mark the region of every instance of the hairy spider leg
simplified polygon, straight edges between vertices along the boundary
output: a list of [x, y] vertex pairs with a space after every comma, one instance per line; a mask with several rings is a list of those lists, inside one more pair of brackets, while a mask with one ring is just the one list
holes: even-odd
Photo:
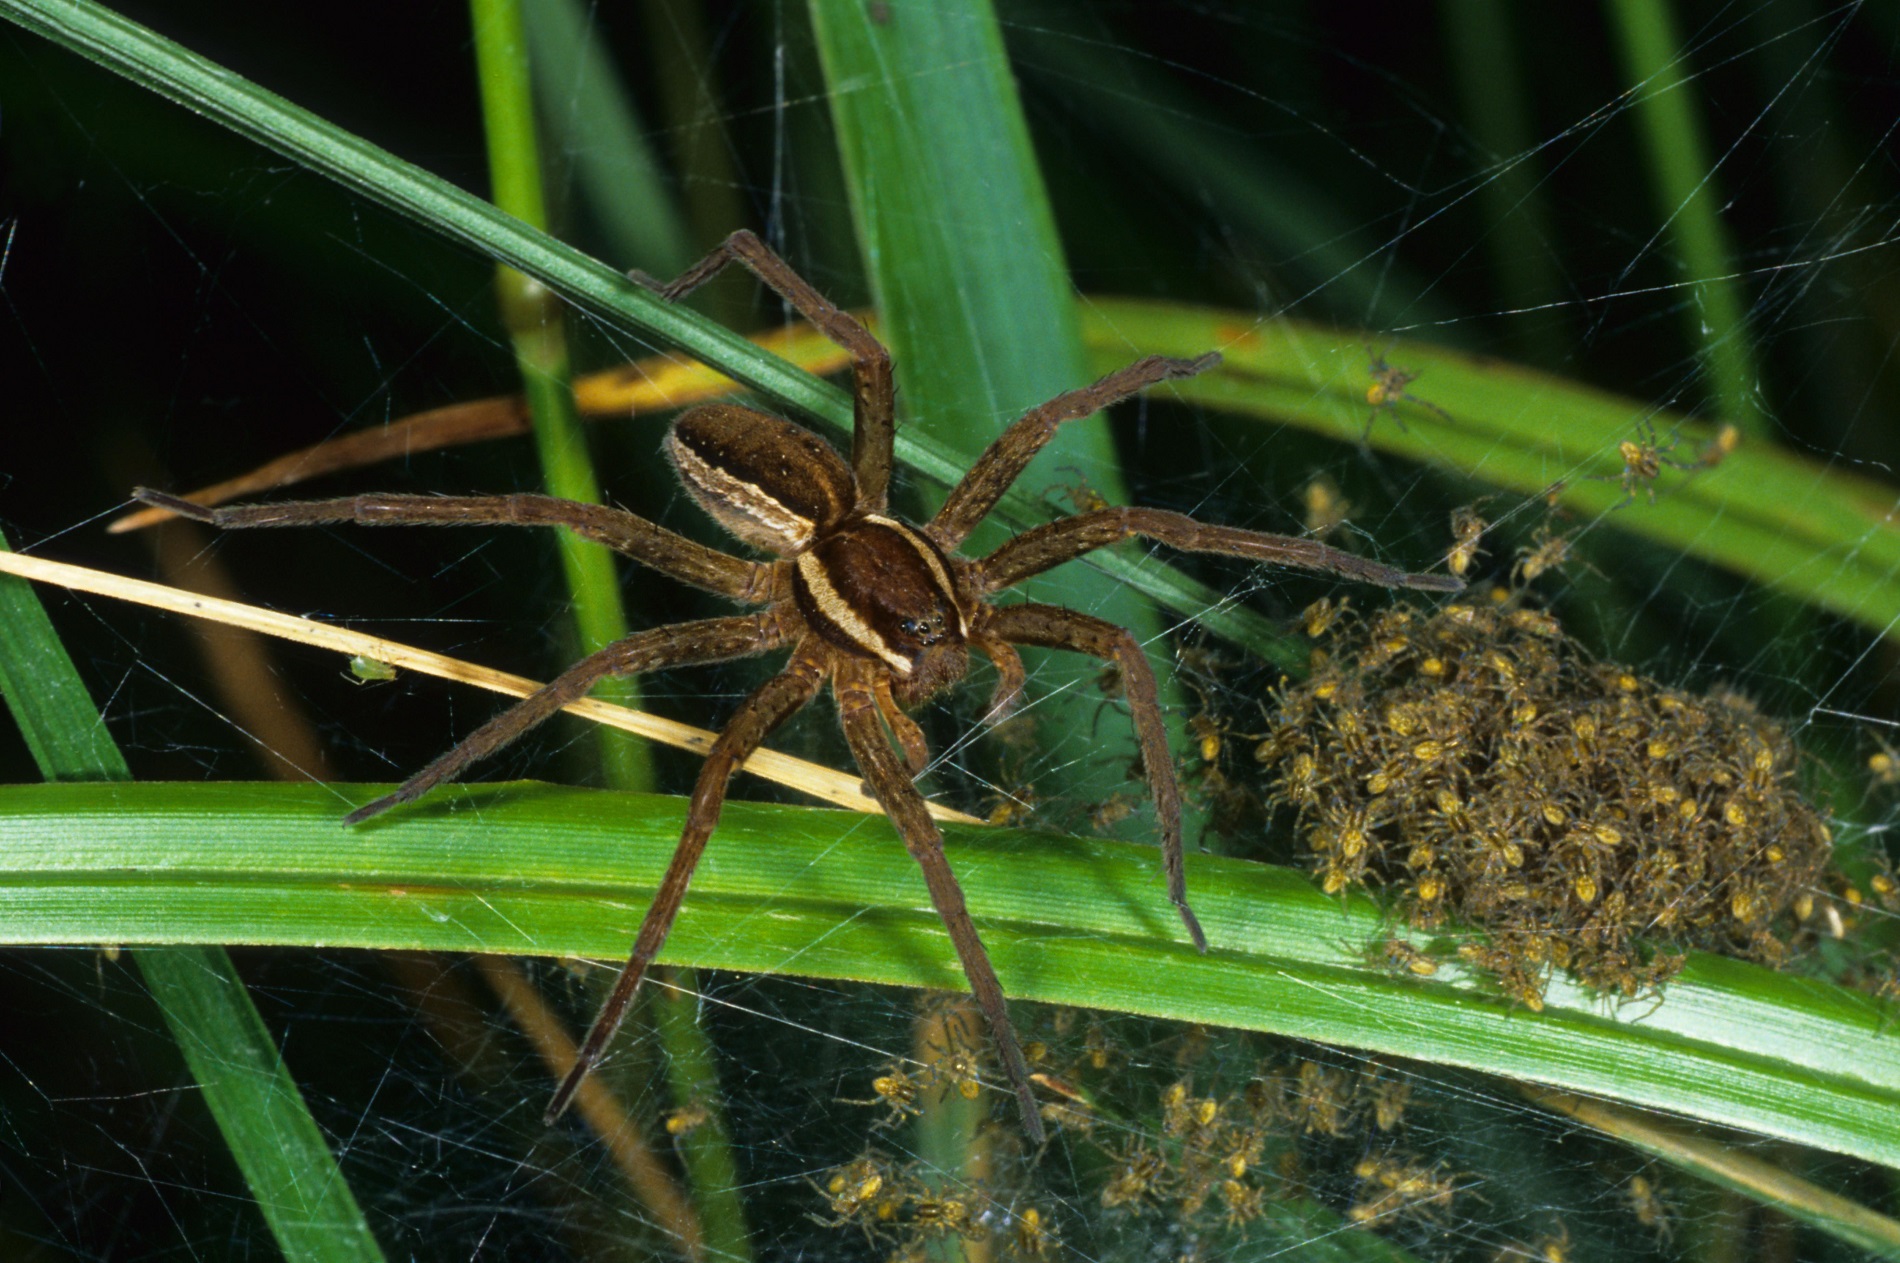
[[1066, 392], [1026, 412], [987, 448], [950, 493], [936, 515], [923, 530], [946, 552], [954, 551], [990, 511], [1064, 422], [1085, 418], [1162, 381], [1192, 377], [1219, 363], [1219, 353], [1210, 353], [1192, 360], [1155, 356], [1147, 357], [1081, 388]]
[[752, 693], [727, 722], [705, 757], [691, 797], [683, 834], [642, 923], [627, 962], [578, 1049], [576, 1059], [550, 1101], [543, 1118], [550, 1123], [560, 1118], [616, 1033], [648, 969], [666, 941], [705, 845], [718, 823], [731, 776], [775, 728], [810, 701], [823, 686], [826, 673], [822, 649], [801, 646], [781, 672]]
[[978, 633], [1006, 642], [1079, 652], [1118, 665], [1161, 832], [1161, 847], [1168, 894], [1198, 951], [1208, 951], [1207, 938], [1187, 900], [1181, 818], [1181, 798], [1160, 706], [1158, 686], [1151, 666], [1134, 636], [1122, 627], [1088, 615], [1046, 604], [1030, 603], [1005, 607], [981, 606]]
[[668, 301], [677, 301], [713, 278], [729, 263], [737, 262], [749, 270], [830, 340], [851, 353], [854, 374], [852, 464], [860, 509], [877, 513], [886, 508], [894, 445], [894, 389], [890, 353], [860, 321], [825, 298], [749, 230], [738, 229], [700, 261], [669, 282], [661, 282], [639, 271], [629, 272], [629, 277]]
[[341, 498], [212, 508], [160, 491], [140, 487], [133, 490], [134, 499], [180, 516], [226, 529], [276, 528], [333, 523], [385, 526], [525, 525], [566, 527], [580, 537], [600, 543], [678, 581], [744, 603], [758, 604], [770, 599], [771, 565], [744, 560], [712, 549], [623, 510], [530, 493], [487, 496], [444, 496], [373, 493]]
[[754, 655], [783, 646], [784, 638], [772, 610], [749, 614], [670, 625], [630, 635], [576, 662], [552, 681], [485, 722], [461, 742], [402, 783], [398, 789], [344, 816], [344, 825], [356, 825], [395, 806], [418, 799], [436, 787], [454, 779], [475, 762], [487, 758], [582, 697], [604, 678], [630, 676], [668, 666], [697, 665]]
[[905, 753], [906, 762], [913, 777], [920, 776], [928, 767], [930, 756], [927, 740], [921, 727], [902, 710], [894, 695], [890, 675], [881, 673], [871, 681], [880, 714]]
[[1062, 518], [1016, 535], [976, 565], [983, 594], [1000, 591], [1062, 563], [1127, 538], [1140, 536], [1182, 551], [1228, 555], [1271, 564], [1337, 574], [1346, 578], [1394, 588], [1447, 592], [1462, 591], [1464, 582], [1451, 575], [1414, 573], [1337, 549], [1308, 538], [1273, 535], [1232, 527], [1205, 524], [1178, 512], [1144, 507], [1116, 507]]
[[941, 832], [928, 812], [926, 803], [892, 749], [880, 722], [881, 712], [872, 678], [875, 668], [868, 662], [841, 662], [834, 684], [841, 722], [854, 755], [869, 784], [922, 871], [934, 905], [952, 940], [964, 973], [983, 1012], [1005, 1073], [1016, 1095], [1024, 1127], [1032, 1142], [1041, 1145], [1046, 1136], [1030, 1084], [1028, 1067], [1007, 1011], [1004, 994], [969, 914], [964, 897], [944, 855]]
[[997, 673], [997, 681], [984, 715], [985, 723], [999, 723], [1010, 716], [1020, 699], [1026, 684], [1026, 671], [1020, 655], [1006, 642], [990, 637], [983, 636], [973, 627], [970, 642], [990, 659]]

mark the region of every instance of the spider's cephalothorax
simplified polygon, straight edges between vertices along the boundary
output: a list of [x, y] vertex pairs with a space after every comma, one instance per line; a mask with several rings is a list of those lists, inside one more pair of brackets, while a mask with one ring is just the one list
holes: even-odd
[[917, 528], [860, 504], [850, 470], [827, 442], [792, 422], [737, 405], [716, 404], [689, 410], [670, 429], [665, 446], [682, 481], [700, 504], [736, 537], [789, 559], [791, 596], [807, 630], [838, 649], [875, 659], [891, 669], [891, 694], [905, 707], [922, 701], [961, 678], [967, 667], [968, 598], [958, 591], [948, 556]]
[[1040, 1142], [1043, 1127], [1001, 989], [942, 850], [942, 838], [912, 780], [929, 760], [922, 730], [903, 712], [963, 677], [972, 647], [993, 661], [999, 676], [990, 714], [1003, 712], [1022, 689], [1025, 671], [1014, 646], [1063, 647], [1118, 666], [1156, 807], [1168, 894], [1197, 948], [1208, 944], [1186, 898], [1178, 792], [1152, 668], [1130, 632], [1085, 614], [1035, 602], [996, 607], [988, 598], [1060, 563], [1138, 534], [1172, 547], [1321, 570], [1389, 586], [1455, 591], [1457, 579], [1409, 573], [1302, 539], [1217, 526], [1159, 509], [1102, 507], [1027, 530], [982, 559], [959, 558], [957, 549], [1064, 422], [1084, 417], [1157, 383], [1200, 373], [1219, 360], [1149, 357], [1027, 412], [983, 453], [928, 524], [914, 527], [886, 513], [894, 417], [889, 354], [859, 321], [829, 303], [750, 233], [740, 231], [676, 281], [655, 288], [668, 300], [684, 296], [733, 260], [742, 263], [853, 356], [855, 425], [849, 464], [818, 436], [788, 421], [732, 403], [703, 406], [680, 417], [667, 436], [666, 450], [689, 492], [734, 536], [775, 556], [761, 563], [718, 552], [621, 510], [526, 494], [472, 497], [385, 495], [212, 509], [156, 491], [136, 493], [150, 504], [231, 529], [348, 521], [369, 525], [498, 523], [564, 526], [679, 580], [757, 609], [747, 614], [665, 626], [637, 633], [591, 655], [487, 723], [396, 790], [344, 817], [352, 824], [423, 795], [587, 693], [602, 678], [789, 649], [786, 668], [743, 700], [708, 752], [692, 795], [685, 828], [622, 973], [547, 1110], [553, 1120], [602, 1053], [670, 929], [736, 770], [773, 729], [830, 684], [852, 756], [917, 862], [986, 1018], [1030, 1136]]
[[793, 590], [797, 605], [810, 630], [841, 649], [853, 650], [890, 667], [894, 697], [906, 707], [927, 699], [965, 674], [970, 626], [946, 557], [922, 532], [902, 522], [882, 515], [862, 514], [842, 522], [794, 560]]

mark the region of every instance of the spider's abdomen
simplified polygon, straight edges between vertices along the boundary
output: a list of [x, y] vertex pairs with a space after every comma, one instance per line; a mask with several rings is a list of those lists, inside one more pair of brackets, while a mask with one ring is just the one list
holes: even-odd
[[799, 552], [844, 518], [856, 504], [851, 473], [838, 453], [814, 433], [784, 419], [733, 404], [713, 404], [692, 409], [676, 420], [664, 445], [684, 485], [718, 522], [739, 539], [783, 555]]
[[967, 627], [948, 562], [936, 546], [915, 529], [892, 518], [868, 514], [843, 524], [795, 560], [793, 590], [800, 612], [815, 633], [836, 646], [878, 658], [892, 669], [898, 701], [908, 704], [921, 700], [962, 676], [967, 663]]

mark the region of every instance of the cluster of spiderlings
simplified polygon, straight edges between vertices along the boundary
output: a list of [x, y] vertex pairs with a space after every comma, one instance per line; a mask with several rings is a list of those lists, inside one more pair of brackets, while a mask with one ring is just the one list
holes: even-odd
[[[1330, 1206], [1344, 1226], [1384, 1233], [1409, 1225], [1440, 1224], [1476, 1178], [1416, 1152], [1407, 1144], [1408, 1115], [1415, 1110], [1413, 1074], [1378, 1060], [1346, 1061], [1276, 1053], [1261, 1062], [1239, 1041], [1252, 1070], [1236, 1079], [1216, 1066], [1209, 1089], [1196, 1090], [1205, 1060], [1232, 1065], [1233, 1046], [1209, 1057], [1216, 1033], [1193, 1026], [1175, 1033], [1174, 1071], [1158, 1083], [1148, 1073], [1169, 1059], [1150, 1044], [1139, 1055], [1124, 1049], [1102, 1022], [1076, 1010], [1057, 1010], [1049, 1034], [1062, 1052], [1039, 1038], [1024, 1045], [1048, 1124], [1091, 1178], [1079, 1190], [1106, 1213], [1104, 1226], [1079, 1225], [1084, 1236], [1143, 1221], [1202, 1246], [1286, 1228], [1288, 1214], [1301, 1225], [1317, 1206]], [[980, 1130], [975, 1141], [985, 1156], [976, 1169], [947, 1188], [927, 1178], [927, 1169], [871, 1147], [812, 1182], [823, 1207], [813, 1218], [843, 1231], [861, 1231], [889, 1261], [922, 1259], [954, 1241], [1001, 1258], [1050, 1259], [1075, 1256], [1062, 1242], [1051, 1196], [1033, 1186], [1039, 1163], [1027, 1160], [1014, 1127], [1000, 1123]], [[993, 1082], [993, 1067], [959, 1065], [955, 1021], [944, 1028], [953, 1037], [927, 1047], [921, 1063], [885, 1066], [856, 1104], [884, 1111], [872, 1131], [903, 1124], [938, 1100], [967, 1094], [961, 1085]]]
[[1371, 1061], [1361, 1068], [1351, 1068], [1303, 1058], [1290, 1067], [1263, 1076], [1294, 1133], [1339, 1139], [1367, 1134], [1369, 1124], [1381, 1136], [1395, 1133], [1403, 1126], [1412, 1093], [1412, 1080]]
[[[1310, 1199], [1343, 1207], [1346, 1224], [1383, 1231], [1407, 1220], [1442, 1220], [1456, 1195], [1475, 1181], [1404, 1150], [1400, 1141], [1412, 1092], [1412, 1078], [1374, 1061], [1356, 1068], [1303, 1058], [1274, 1068], [1264, 1067], [1236, 1093], [1196, 1096], [1192, 1079], [1184, 1076], [1161, 1090], [1159, 1134], [1103, 1143], [1095, 1130], [1086, 1135], [1110, 1160], [1110, 1175], [1100, 1194], [1103, 1206], [1131, 1213], [1165, 1213], [1186, 1229], [1240, 1228], [1265, 1215], [1268, 1202]], [[1325, 1172], [1343, 1153], [1354, 1154], [1347, 1179]]]
[[[1404, 1133], [1413, 1101], [1414, 1077], [1374, 1059], [1351, 1067], [1330, 1061], [1302, 1058], [1262, 1076], [1281, 1106], [1289, 1131], [1306, 1141], [1304, 1157], [1316, 1164], [1290, 1183], [1333, 1205], [1345, 1199], [1344, 1221], [1370, 1231], [1387, 1232], [1411, 1221], [1443, 1224], [1456, 1197], [1478, 1183], [1475, 1177], [1422, 1157], [1404, 1146]], [[1344, 1154], [1351, 1163], [1350, 1172], [1326, 1171]]]
[[[813, 1182], [828, 1212], [813, 1217], [828, 1227], [860, 1229], [890, 1263], [918, 1263], [943, 1256], [948, 1241], [967, 1243], [968, 1253], [1030, 1261], [1063, 1257], [1054, 1215], [1035, 1205], [1020, 1158], [1020, 1138], [1011, 1126], [985, 1127], [978, 1143], [986, 1155], [982, 1173], [946, 1183], [921, 1162], [901, 1163], [876, 1148], [867, 1148], [857, 1159], [828, 1171], [822, 1182]], [[838, 1103], [880, 1108], [885, 1112], [871, 1124], [873, 1132], [899, 1127], [951, 1099], [978, 1100], [998, 1075], [967, 996], [927, 993], [918, 1008], [923, 1041], [921, 1061], [888, 1063], [870, 1082], [870, 1095]]]
[[1394, 606], [1358, 623], [1323, 605], [1307, 612], [1306, 627], [1316, 640], [1309, 679], [1282, 685], [1258, 759], [1269, 766], [1272, 801], [1293, 813], [1327, 892], [1382, 888], [1412, 925], [1431, 930], [1452, 921], [1488, 931], [1489, 942], [1462, 951], [1517, 1001], [1538, 1008], [1551, 967], [1566, 967], [1586, 985], [1633, 995], [1679, 971], [1682, 947], [1719, 950], [1772, 964], [1782, 962], [1830, 856], [1830, 832], [1797, 790], [1797, 753], [1785, 732], [1734, 692], [1694, 696], [1587, 657], [1549, 616], [1500, 591], [1489, 602], [1453, 604], [1432, 615]]
[[[1228, 1257], [1234, 1243], [1302, 1239], [1321, 1223], [1427, 1248], [1465, 1215], [1487, 1215], [1528, 1238], [1500, 1238], [1495, 1263], [1568, 1263], [1569, 1229], [1544, 1202], [1542, 1187], [1518, 1189], [1513, 1172], [1464, 1170], [1474, 1147], [1456, 1143], [1438, 1112], [1446, 1098], [1430, 1073], [1403, 1064], [1272, 1043], [1195, 1026], [1165, 1032], [1129, 1021], [1144, 1034], [1138, 1048], [1125, 1047], [1110, 1025], [1079, 1010], [1058, 1009], [1039, 1038], [1024, 1045], [1052, 1133], [1070, 1157], [1056, 1164], [1024, 1153], [1013, 1120], [984, 1126], [971, 1137], [973, 1162], [948, 1184], [929, 1167], [871, 1147], [813, 1180], [813, 1218], [844, 1233], [863, 1235], [886, 1263], [964, 1256], [1018, 1261], [1097, 1257], [1146, 1242], [1184, 1260]], [[965, 1079], [955, 1006], [926, 1000], [924, 1017], [947, 1017], [944, 1040], [926, 1038], [921, 1062], [884, 1066], [859, 1104], [885, 1112], [872, 1131], [903, 1124], [938, 1101], [967, 1095], [966, 1082], [1006, 1109], [1010, 1096], [994, 1091], [994, 1067], [977, 1066], [978, 1079]], [[1666, 1248], [1676, 1216], [1669, 1196], [1650, 1175], [1610, 1160], [1592, 1165], [1611, 1181], [1585, 1196], [1623, 1209], [1626, 1224], [1597, 1230]], [[1059, 1196], [1039, 1184], [1054, 1168], [1080, 1179]], [[1514, 1207], [1511, 1198], [1528, 1190], [1539, 1200]], [[1412, 957], [1399, 955], [1393, 966], [1413, 973]], [[1099, 1218], [1082, 1211], [1083, 1199], [1101, 1207]], [[1468, 1086], [1459, 1086], [1453, 1099], [1468, 1105]]]
[[[1192, 1074], [1185, 1073], [1159, 1091], [1159, 1127], [1138, 1132], [1098, 1126], [1085, 1092], [1075, 1092], [1067, 1105], [1044, 1113], [1082, 1148], [1092, 1148], [1107, 1160], [1107, 1176], [1098, 1196], [1106, 1209], [1126, 1215], [1162, 1215], [1189, 1231], [1241, 1230], [1267, 1213], [1268, 1203], [1318, 1195], [1303, 1170], [1302, 1143], [1309, 1139], [1323, 1149], [1338, 1149], [1341, 1140], [1359, 1151], [1359, 1191], [1347, 1212], [1348, 1222], [1369, 1228], [1388, 1226], [1395, 1217], [1426, 1215], [1447, 1207], [1455, 1190], [1446, 1171], [1405, 1156], [1393, 1146], [1411, 1100], [1412, 1080], [1376, 1062], [1355, 1069], [1302, 1058], [1290, 1064], [1261, 1068], [1236, 1091], [1197, 1094]], [[1087, 1083], [1087, 1068], [1078, 1060], [1067, 1084]], [[1190, 1047], [1177, 1060], [1192, 1061]]]
[[1257, 1079], [1237, 1094], [1195, 1096], [1191, 1078], [1181, 1078], [1162, 1089], [1160, 1134], [1103, 1142], [1093, 1130], [1088, 1134], [1110, 1158], [1110, 1175], [1099, 1196], [1103, 1207], [1135, 1213], [1161, 1208], [1183, 1226], [1212, 1221], [1238, 1228], [1260, 1217], [1270, 1192], [1283, 1188], [1274, 1171], [1262, 1171], [1270, 1148], [1287, 1157], [1280, 1103], [1264, 1081]]
[[1355, 1224], [1371, 1226], [1402, 1216], [1443, 1217], [1461, 1186], [1458, 1177], [1441, 1165], [1426, 1164], [1409, 1156], [1390, 1151], [1363, 1156], [1353, 1168], [1360, 1188], [1346, 1215]]
[[[925, 1258], [931, 1243], [955, 1239], [972, 1242], [987, 1241], [994, 1235], [993, 1216], [982, 1194], [935, 1188], [921, 1178], [914, 1164], [901, 1164], [876, 1150], [868, 1150], [856, 1160], [829, 1171], [819, 1188], [831, 1217], [819, 1221], [835, 1227], [858, 1226], [873, 1243], [893, 1246], [892, 1259]], [[1028, 1242], [1047, 1237], [1039, 1212], [1032, 1209], [1017, 1217], [1020, 1225], [1029, 1228]]]

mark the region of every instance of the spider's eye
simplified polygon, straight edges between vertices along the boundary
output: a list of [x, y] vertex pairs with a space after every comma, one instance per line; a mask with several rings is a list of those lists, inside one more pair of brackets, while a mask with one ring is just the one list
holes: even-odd
[[899, 623], [899, 629], [905, 637], [915, 640], [923, 647], [938, 643], [943, 638], [945, 631], [945, 619], [941, 612], [935, 612], [925, 618], [904, 618]]

